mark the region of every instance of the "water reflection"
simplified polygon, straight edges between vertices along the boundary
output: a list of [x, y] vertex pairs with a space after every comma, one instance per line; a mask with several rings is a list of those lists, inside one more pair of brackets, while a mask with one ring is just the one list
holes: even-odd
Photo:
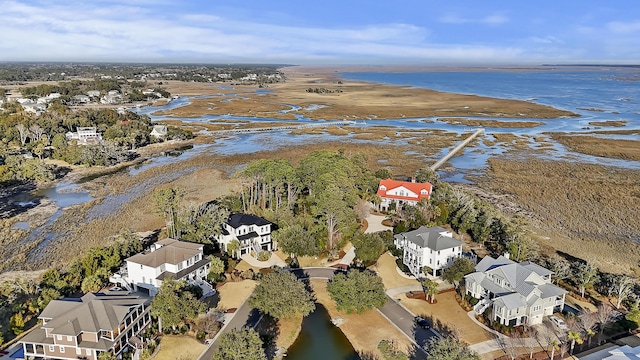
[[303, 319], [301, 333], [287, 353], [287, 360], [324, 360], [328, 359], [343, 360], [359, 360], [360, 358], [344, 334], [335, 326], [331, 323], [329, 314], [325, 308], [320, 304], [316, 304], [316, 310], [311, 314]]

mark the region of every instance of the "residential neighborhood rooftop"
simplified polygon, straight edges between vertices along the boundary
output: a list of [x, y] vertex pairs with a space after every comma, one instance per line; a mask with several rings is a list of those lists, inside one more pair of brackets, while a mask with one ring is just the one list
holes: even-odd
[[261, 226], [271, 224], [270, 222], [260, 217], [250, 214], [237, 213], [230, 215], [227, 221], [227, 224], [234, 228], [244, 225], [252, 225]]
[[461, 246], [462, 242], [450, 236], [443, 236], [442, 233], [449, 231], [439, 226], [430, 228], [422, 226], [419, 228], [396, 236], [404, 235], [407, 240], [416, 244], [423, 248], [428, 248], [437, 251], [451, 248]]
[[177, 239], [167, 238], [168, 239], [161, 240], [155, 243], [155, 250], [134, 255], [125, 260], [151, 267], [157, 267], [163, 264], [177, 264], [191, 258], [200, 252], [200, 248], [204, 245], [176, 240]]

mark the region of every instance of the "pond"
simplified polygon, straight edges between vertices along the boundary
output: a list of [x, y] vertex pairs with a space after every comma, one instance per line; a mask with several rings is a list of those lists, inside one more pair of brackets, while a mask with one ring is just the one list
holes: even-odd
[[316, 304], [316, 310], [308, 316], [303, 319], [301, 333], [288, 351], [286, 358], [288, 360], [323, 360], [327, 359], [344, 360], [360, 360], [360, 358], [342, 331], [331, 323], [330, 317], [326, 309], [321, 304]]

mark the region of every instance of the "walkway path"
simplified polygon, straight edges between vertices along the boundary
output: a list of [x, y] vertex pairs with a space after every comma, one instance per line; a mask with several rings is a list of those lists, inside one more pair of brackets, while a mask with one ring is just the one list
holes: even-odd
[[436, 170], [463, 148], [479, 135], [484, 132], [484, 128], [480, 128], [474, 132], [471, 136], [466, 139], [459, 144], [443, 157], [430, 167], [431, 170]]

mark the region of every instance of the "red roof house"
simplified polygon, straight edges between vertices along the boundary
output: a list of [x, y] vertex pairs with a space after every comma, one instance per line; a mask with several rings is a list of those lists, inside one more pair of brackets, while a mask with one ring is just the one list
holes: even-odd
[[399, 181], [390, 179], [380, 180], [377, 194], [382, 200], [379, 208], [384, 211], [388, 210], [391, 203], [396, 203], [396, 207], [399, 207], [404, 204], [415, 206], [421, 199], [429, 199], [433, 186], [429, 182], [422, 183]]

